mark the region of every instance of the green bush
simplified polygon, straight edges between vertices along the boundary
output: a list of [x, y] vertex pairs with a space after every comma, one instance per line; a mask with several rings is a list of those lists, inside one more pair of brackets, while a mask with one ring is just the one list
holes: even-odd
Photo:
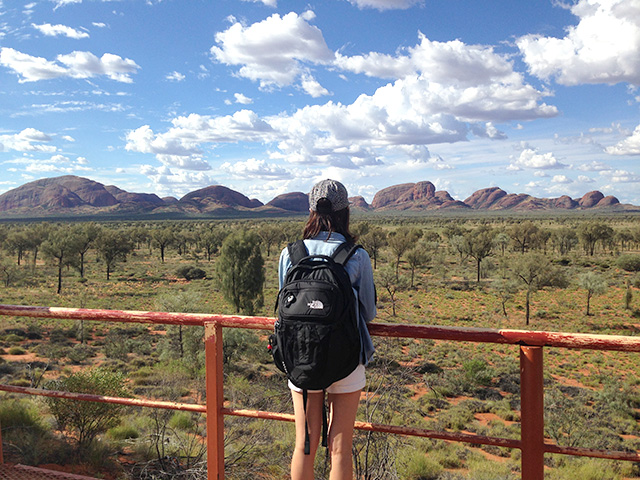
[[491, 384], [493, 373], [488, 367], [488, 365], [484, 360], [478, 359], [474, 359], [462, 363], [462, 366], [466, 380], [471, 383], [477, 385], [487, 386]]
[[436, 480], [443, 471], [443, 467], [439, 463], [432, 459], [422, 452], [418, 451], [414, 451], [409, 456], [408, 461], [404, 464], [399, 466], [398, 471], [400, 478], [407, 480]]
[[22, 463], [34, 465], [51, 462], [55, 460], [63, 460], [69, 456], [65, 449], [65, 445], [55, 439], [50, 431], [42, 421], [42, 415], [30, 401], [0, 398], [0, 423], [2, 430], [2, 438], [5, 446], [11, 446], [5, 450], [5, 459], [15, 451], [16, 458]]
[[177, 271], [177, 275], [184, 278], [189, 281], [197, 279], [202, 279], [206, 278], [206, 272], [198, 267], [192, 266], [182, 266]]
[[134, 439], [140, 436], [138, 429], [133, 426], [129, 425], [119, 425], [108, 430], [106, 435], [110, 438], [114, 440], [119, 440]]
[[622, 478], [620, 474], [615, 471], [611, 466], [610, 462], [594, 459], [569, 459], [554, 472], [554, 479], [559, 480], [618, 480]]
[[68, 351], [67, 356], [71, 362], [75, 364], [79, 364], [83, 362], [89, 358], [95, 356], [92, 348], [86, 345], [82, 344], [77, 344], [72, 348]]
[[520, 477], [520, 476], [513, 473], [509, 463], [499, 463], [494, 461], [483, 459], [473, 459], [469, 461], [469, 467], [470, 473], [469, 478], [476, 480], [515, 480]]
[[26, 350], [21, 347], [17, 346], [14, 346], [9, 348], [8, 353], [10, 355], [24, 355], [26, 352]]
[[4, 341], [8, 342], [9, 343], [18, 343], [26, 339], [24, 338], [26, 337], [12, 333], [5, 336]]
[[[96, 436], [119, 424], [120, 415], [124, 407], [122, 405], [57, 398], [52, 397], [45, 399], [60, 428], [69, 430], [75, 434], [79, 451], [89, 449]], [[60, 379], [48, 382], [44, 387], [48, 389], [107, 396], [122, 397], [128, 396], [125, 386], [125, 379], [122, 373], [109, 371], [104, 368], [97, 368], [81, 371]]]
[[621, 256], [617, 259], [616, 263], [618, 267], [626, 271], [633, 272], [640, 272], [640, 255], [634, 254], [626, 254]]
[[169, 426], [172, 428], [185, 431], [194, 430], [195, 422], [192, 416], [187, 412], [175, 412], [169, 421]]

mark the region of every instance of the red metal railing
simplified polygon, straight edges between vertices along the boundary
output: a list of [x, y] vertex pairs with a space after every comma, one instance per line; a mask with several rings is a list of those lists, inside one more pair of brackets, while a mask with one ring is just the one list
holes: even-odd
[[[428, 430], [410, 427], [357, 422], [355, 427], [362, 430], [439, 439], [520, 449], [522, 480], [543, 480], [544, 454], [550, 453], [640, 462], [640, 452], [620, 452], [561, 446], [552, 443], [544, 438], [543, 347], [552, 347], [630, 352], [640, 352], [640, 337], [494, 329], [386, 324], [370, 324], [369, 329], [372, 335], [377, 336], [432, 339], [484, 343], [511, 344], [520, 346], [521, 399], [521, 440], [460, 433]], [[293, 422], [293, 415], [274, 412], [224, 408], [222, 334], [223, 328], [242, 328], [262, 330], [271, 330], [275, 319], [268, 317], [249, 317], [239, 316], [83, 309], [48, 307], [0, 305], [0, 315], [138, 323], [200, 325], [205, 327], [207, 406], [140, 399], [120, 398], [1, 385], [0, 391], [46, 396], [207, 413], [207, 456], [208, 478], [222, 480], [224, 476], [224, 415], [240, 416]], [[0, 438], [0, 463], [2, 463], [2, 451]]]

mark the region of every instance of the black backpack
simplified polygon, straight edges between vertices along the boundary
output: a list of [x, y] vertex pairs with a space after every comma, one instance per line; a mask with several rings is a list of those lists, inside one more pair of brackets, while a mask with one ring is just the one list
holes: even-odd
[[[286, 274], [284, 283], [278, 295], [276, 306], [278, 317], [273, 334], [270, 338], [270, 348], [275, 364], [295, 386], [302, 389], [306, 407], [307, 390], [323, 390], [333, 383], [348, 376], [360, 364], [361, 343], [356, 312], [356, 300], [347, 271], [344, 266], [360, 246], [349, 243], [342, 243], [331, 256], [309, 254], [302, 240], [288, 245], [288, 250], [292, 265]], [[324, 415], [323, 445], [326, 445], [326, 411]]]

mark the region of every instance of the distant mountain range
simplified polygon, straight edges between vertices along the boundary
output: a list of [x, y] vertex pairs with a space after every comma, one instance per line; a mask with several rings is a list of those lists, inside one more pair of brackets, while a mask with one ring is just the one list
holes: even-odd
[[[52, 216], [117, 214], [131, 216], [148, 215], [200, 216], [246, 212], [258, 214], [298, 214], [308, 212], [308, 195], [299, 191], [278, 196], [266, 204], [220, 185], [211, 186], [191, 192], [179, 199], [172, 197], [161, 198], [154, 194], [131, 193], [114, 186], [106, 186], [90, 179], [70, 175], [33, 181], [0, 195], [0, 215], [4, 218], [38, 218]], [[369, 205], [363, 197], [351, 197], [352, 209], [364, 211], [482, 211], [514, 211], [518, 212], [568, 210], [640, 211], [640, 207], [621, 204], [615, 196], [604, 196], [600, 191], [591, 191], [577, 200], [565, 195], [557, 198], [537, 198], [524, 194], [510, 194], [496, 187], [479, 190], [463, 201], [455, 200], [445, 191], [437, 191], [431, 182], [422, 181], [391, 186], [377, 192]]]

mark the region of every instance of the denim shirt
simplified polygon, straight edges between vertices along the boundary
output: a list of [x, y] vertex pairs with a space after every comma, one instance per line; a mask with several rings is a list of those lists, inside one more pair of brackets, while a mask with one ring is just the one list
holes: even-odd
[[[356, 308], [359, 321], [359, 329], [362, 347], [361, 356], [361, 363], [366, 366], [374, 354], [374, 347], [366, 324], [376, 317], [376, 295], [370, 258], [365, 249], [358, 248], [346, 265], [346, 270], [349, 275], [356, 298]], [[320, 254], [330, 256], [340, 244], [346, 241], [344, 236], [334, 232], [329, 236], [329, 232], [324, 231], [312, 239], [303, 240], [310, 254]], [[279, 287], [282, 288], [287, 271], [292, 266], [286, 247], [281, 254], [279, 262]]]

